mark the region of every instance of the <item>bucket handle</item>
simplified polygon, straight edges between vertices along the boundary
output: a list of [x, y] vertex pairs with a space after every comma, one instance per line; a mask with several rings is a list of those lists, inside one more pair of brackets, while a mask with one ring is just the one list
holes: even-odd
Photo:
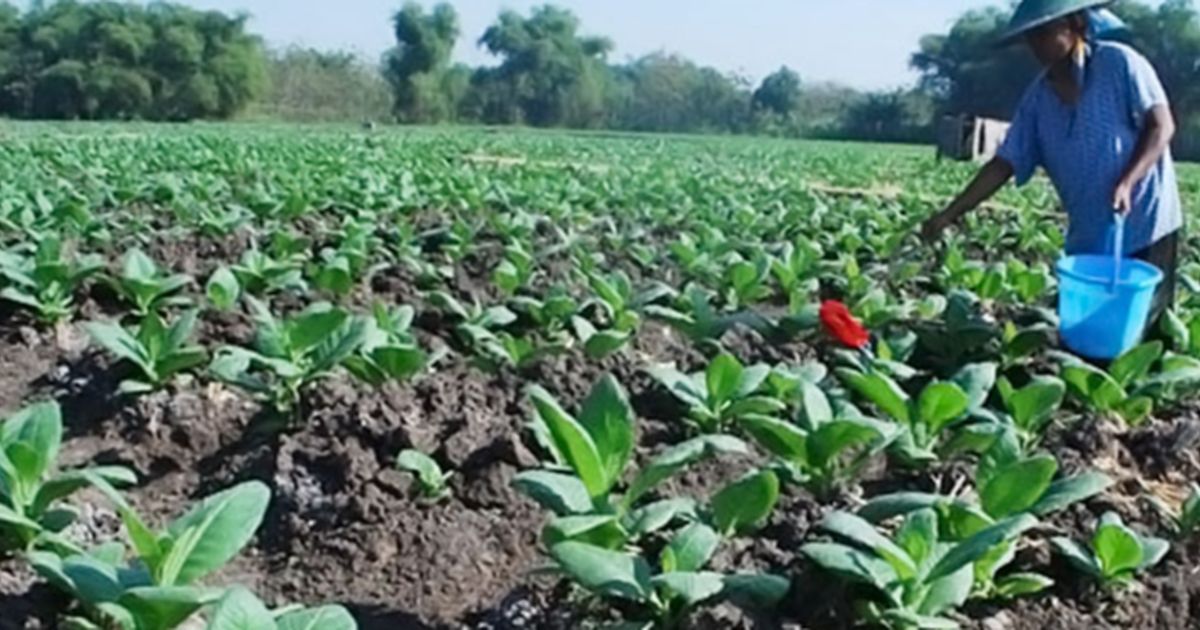
[[1126, 215], [1120, 212], [1114, 212], [1114, 220], [1115, 224], [1113, 253], [1114, 259], [1114, 263], [1113, 267], [1114, 271], [1110, 289], [1115, 292], [1116, 288], [1120, 281], [1123, 256]]

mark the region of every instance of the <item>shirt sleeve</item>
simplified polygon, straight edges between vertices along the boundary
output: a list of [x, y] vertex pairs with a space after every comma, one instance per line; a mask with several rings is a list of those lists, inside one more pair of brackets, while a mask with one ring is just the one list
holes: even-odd
[[1131, 50], [1127, 57], [1127, 70], [1128, 74], [1130, 115], [1136, 126], [1140, 129], [1146, 113], [1153, 108], [1160, 105], [1169, 105], [1167, 94], [1156, 72], [1148, 60], [1143, 56]]
[[1018, 187], [1029, 181], [1042, 161], [1037, 132], [1036, 85], [1023, 96], [1004, 141], [995, 155], [1009, 164], [1013, 169]]

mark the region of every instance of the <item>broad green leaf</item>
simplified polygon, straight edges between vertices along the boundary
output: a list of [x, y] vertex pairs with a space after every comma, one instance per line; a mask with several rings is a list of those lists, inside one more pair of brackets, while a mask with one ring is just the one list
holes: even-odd
[[877, 373], [866, 374], [844, 369], [837, 372], [847, 384], [861, 396], [867, 399], [882, 411], [892, 418], [906, 425], [911, 423], [908, 395], [893, 381], [887, 377]]
[[728, 535], [755, 527], [769, 516], [779, 498], [779, 482], [777, 477], [772, 471], [760, 471], [748, 475], [724, 488], [711, 499], [711, 506], [715, 525], [719, 531]]
[[671, 447], [651, 460], [640, 472], [631, 485], [623, 500], [623, 504], [627, 510], [631, 506], [648, 491], [685, 468], [697, 462], [722, 453], [747, 455], [749, 450], [745, 443], [738, 439], [729, 436], [717, 435], [694, 438]]
[[734, 574], [724, 576], [725, 587], [724, 592], [725, 597], [739, 604], [764, 609], [770, 609], [777, 605], [790, 592], [791, 582], [786, 578], [769, 574]]
[[233, 308], [240, 296], [241, 288], [237, 279], [228, 267], [220, 266], [210, 277], [206, 285], [206, 294], [209, 300], [220, 310], [229, 310]]
[[1046, 493], [1058, 468], [1057, 462], [1053, 456], [1045, 455], [1023, 460], [1004, 467], [991, 477], [980, 491], [980, 498], [984, 511], [993, 518], [1000, 519], [1028, 510]]
[[825, 517], [820, 526], [822, 530], [856, 543], [870, 550], [885, 560], [895, 574], [901, 579], [913, 579], [917, 574], [918, 568], [906, 551], [878, 531], [869, 523], [856, 515], [840, 511], [836, 511]]
[[514, 487], [557, 515], [583, 514], [591, 511], [593, 507], [587, 489], [578, 478], [563, 474], [540, 470], [521, 472], [515, 476], [512, 483]]
[[1112, 577], [1141, 568], [1144, 557], [1144, 552], [1140, 537], [1126, 526], [1118, 522], [1101, 524], [1097, 529], [1092, 544], [1095, 556], [1106, 576]]
[[936, 435], [941, 429], [967, 412], [970, 402], [968, 397], [959, 386], [951, 383], [934, 383], [927, 386], [921, 393], [918, 403], [918, 415], [922, 423], [928, 427], [931, 434]]
[[590, 497], [596, 500], [606, 495], [611, 487], [604, 463], [593, 439], [587, 430], [577, 421], [558, 405], [557, 401], [545, 390], [535, 385], [528, 388], [528, 394], [546, 428], [556, 450], [563, 456], [587, 489]]
[[925, 616], [936, 616], [947, 611], [956, 609], [966, 602], [970, 595], [973, 582], [973, 568], [968, 564], [951, 574], [929, 581], [929, 589], [919, 607], [918, 612]]
[[348, 314], [340, 310], [325, 308], [315, 308], [301, 314], [289, 323], [287, 329], [288, 341], [294, 350], [303, 351], [316, 347], [330, 338], [349, 318]]
[[357, 630], [357, 623], [348, 611], [340, 606], [324, 606], [316, 609], [289, 612], [280, 616], [276, 621], [276, 630]]
[[1022, 514], [999, 522], [979, 532], [956, 545], [939, 560], [927, 575], [927, 581], [937, 580], [951, 575], [972, 564], [986, 554], [990, 549], [1003, 542], [1013, 539], [1036, 524], [1038, 519], [1028, 514]]
[[661, 529], [677, 519], [695, 520], [697, 516], [696, 502], [690, 498], [685, 497], [660, 500], [641, 507], [628, 513], [623, 520], [624, 527], [635, 538]]
[[1006, 400], [1006, 406], [1018, 426], [1028, 431], [1035, 431], [1052, 416], [1061, 404], [1066, 392], [1066, 386], [1060, 379], [1049, 377], [1039, 377], [1021, 389], [1013, 392]]
[[1120, 402], [1126, 398], [1126, 393], [1117, 381], [1104, 372], [1086, 364], [1081, 364], [1063, 367], [1062, 377], [1074, 394], [1099, 411], [1109, 411], [1114, 409]]
[[216, 605], [210, 616], [206, 630], [275, 630], [275, 625], [274, 617], [262, 602], [249, 591], [243, 587], [233, 587], [226, 593]]
[[261, 482], [253, 481], [244, 483], [206, 498], [169, 526], [167, 530], [176, 543], [169, 552], [164, 571], [174, 573], [173, 578], [165, 582], [169, 585], [188, 585], [225, 565], [250, 541], [264, 518], [270, 499], [270, 489]]
[[959, 386], [968, 398], [968, 408], [972, 410], [982, 408], [996, 382], [998, 365], [994, 363], [978, 363], [965, 366], [953, 377], [952, 381]]
[[624, 390], [612, 375], [605, 375], [596, 384], [582, 405], [578, 421], [591, 437], [604, 470], [605, 491], [613, 486], [620, 478], [632, 454], [635, 441], [634, 414]]
[[904, 550], [913, 565], [919, 567], [925, 565], [926, 561], [933, 556], [937, 548], [939, 540], [938, 521], [937, 513], [930, 509], [921, 509], [907, 516], [902, 525], [895, 535], [895, 542], [897, 546]]
[[640, 602], [647, 602], [652, 595], [650, 568], [644, 559], [639, 556], [613, 551], [578, 542], [565, 542], [552, 546], [550, 552], [562, 570], [583, 587], [598, 594], [618, 597]]
[[1102, 577], [1101, 568], [1096, 564], [1096, 560], [1089, 550], [1075, 541], [1065, 537], [1053, 537], [1050, 542], [1056, 551], [1078, 570], [1082, 571], [1094, 577]]
[[200, 609], [218, 600], [220, 593], [212, 590], [188, 587], [139, 587], [126, 590], [116, 603], [130, 612], [148, 628], [174, 628], [185, 621]]
[[1079, 475], [1053, 482], [1046, 491], [1030, 510], [1035, 515], [1044, 516], [1101, 493], [1114, 483], [1112, 479], [1102, 473], [1094, 472], [1087, 472]]
[[28, 470], [23, 471], [31, 481], [40, 480], [52, 463], [56, 461], [61, 446], [63, 429], [60, 406], [54, 402], [45, 402], [30, 405], [18, 411], [7, 419], [0, 428], [0, 447], [19, 443], [26, 444], [35, 456]]
[[931, 493], [911, 492], [900, 492], [873, 498], [857, 510], [857, 515], [871, 523], [878, 523], [891, 518], [907, 514], [921, 509], [930, 508], [949, 500], [945, 497]]
[[723, 403], [732, 399], [738, 391], [741, 384], [744, 370], [743, 366], [731, 354], [723, 353], [715, 358], [706, 370], [706, 384], [709, 404], [714, 405]]
[[1153, 414], [1154, 400], [1148, 397], [1134, 397], [1123, 401], [1116, 406], [1115, 410], [1128, 425], [1133, 426], [1138, 426]]
[[834, 419], [834, 415], [827, 396], [817, 385], [801, 378], [799, 383], [802, 400], [802, 410], [808, 427], [813, 429]]
[[873, 555], [846, 545], [829, 543], [809, 543], [801, 546], [801, 552], [812, 561], [824, 569], [846, 578], [882, 589], [898, 579], [892, 565]]
[[685, 606], [693, 606], [721, 594], [725, 587], [724, 577], [720, 573], [706, 572], [670, 572], [654, 576], [651, 581], [653, 586], [666, 591], [670, 599], [680, 599]]
[[692, 523], [674, 536], [663, 550], [660, 562], [662, 572], [692, 572], [701, 570], [709, 561], [720, 543], [720, 535], [707, 525], [700, 523]]
[[443, 486], [446, 480], [441, 468], [435, 460], [425, 454], [413, 449], [406, 449], [397, 456], [396, 464], [398, 468], [414, 473], [418, 478], [421, 485], [426, 490], [437, 489]]
[[1038, 593], [1054, 585], [1054, 580], [1036, 573], [1016, 573], [999, 578], [996, 582], [996, 589], [997, 595], [1003, 598], [1014, 598]]
[[1162, 341], [1155, 341], [1138, 346], [1115, 359], [1109, 368], [1109, 373], [1116, 382], [1123, 387], [1129, 387], [1147, 376], [1154, 363], [1163, 355], [1164, 347]]
[[773, 455], [787, 461], [799, 463], [808, 463], [807, 437], [801, 429], [790, 423], [765, 416], [752, 415], [740, 418], [738, 424], [760, 445]]
[[589, 514], [555, 518], [543, 528], [543, 542], [549, 546], [568, 541], [580, 542], [607, 549], [617, 549], [626, 544], [628, 537], [615, 515], [597, 514]]
[[819, 468], [824, 468], [831, 465], [851, 448], [873, 445], [882, 449], [885, 436], [882, 432], [888, 428], [881, 423], [862, 420], [838, 420], [823, 424], [808, 436], [808, 451], [811, 464]]

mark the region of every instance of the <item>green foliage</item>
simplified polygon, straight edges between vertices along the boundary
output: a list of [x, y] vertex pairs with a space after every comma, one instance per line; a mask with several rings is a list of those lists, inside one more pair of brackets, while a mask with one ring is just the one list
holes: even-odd
[[137, 394], [149, 392], [163, 387], [176, 375], [202, 364], [207, 360], [207, 353], [203, 347], [188, 344], [195, 328], [198, 312], [192, 309], [184, 313], [169, 325], [155, 313], [149, 313], [144, 317], [136, 330], [129, 330], [116, 324], [105, 322], [88, 322], [84, 327], [93, 340], [115, 356], [134, 365], [140, 370], [142, 379], [133, 379], [122, 382], [120, 388], [123, 394]]
[[757, 443], [780, 460], [790, 479], [805, 486], [821, 497], [826, 497], [853, 479], [871, 459], [889, 446], [901, 433], [899, 427], [855, 414], [848, 408], [841, 408], [842, 418], [837, 415], [825, 394], [816, 384], [799, 379], [802, 412], [796, 423], [760, 415], [741, 418], [738, 425], [755, 439]]
[[160, 269], [154, 261], [137, 248], [126, 253], [119, 276], [109, 278], [109, 283], [121, 297], [133, 306], [135, 316], [142, 317], [170, 306], [184, 306], [190, 304], [190, 299], [179, 294], [192, 280], [189, 276], [178, 274], [171, 275]]
[[1055, 537], [1051, 541], [1055, 550], [1069, 561], [1072, 566], [1109, 588], [1129, 586], [1135, 582], [1137, 574], [1151, 568], [1163, 560], [1170, 547], [1166, 540], [1142, 536], [1125, 525], [1117, 513], [1109, 512], [1100, 519], [1090, 543], [1086, 546], [1065, 537]]
[[938, 460], [937, 448], [944, 435], [949, 434], [956, 424], [965, 418], [971, 406], [971, 398], [958, 384], [949, 382], [934, 382], [927, 385], [915, 400], [889, 377], [879, 372], [858, 372], [847, 368], [837, 371], [844, 382], [860, 396], [870, 402], [881, 412], [901, 425], [906, 431], [892, 444], [892, 450], [907, 462], [913, 464], [923, 464]]
[[1094, 411], [1118, 417], [1130, 425], [1138, 425], [1147, 419], [1153, 411], [1154, 399], [1144, 387], [1153, 367], [1162, 357], [1164, 348], [1162, 342], [1155, 341], [1136, 347], [1115, 360], [1106, 371], [1081, 361], [1072, 361], [1062, 369], [1062, 377], [1074, 397]]
[[224, 346], [217, 352], [210, 366], [211, 373], [219, 379], [242, 388], [267, 400], [278, 413], [291, 414], [292, 420], [297, 420], [305, 389], [314, 382], [327, 376], [356, 352], [368, 337], [369, 324], [365, 318], [354, 317], [326, 303], [314, 304], [297, 315], [281, 320], [272, 314], [266, 304], [248, 296], [247, 300], [257, 327], [254, 349]]
[[760, 393], [772, 369], [765, 365], [743, 366], [732, 354], [721, 354], [714, 359], [704, 371], [690, 375], [683, 374], [671, 366], [655, 366], [648, 371], [659, 384], [687, 406], [689, 410], [688, 417], [701, 432], [716, 433], [724, 431], [743, 418], [778, 414], [785, 410], [785, 403]]
[[200, 580], [224, 566], [235, 557], [250, 540], [263, 520], [270, 498], [270, 490], [261, 482], [247, 482], [205, 498], [161, 531], [153, 531], [119, 493], [103, 482], [96, 482], [118, 509], [135, 557], [127, 560], [128, 550], [120, 543], [106, 544], [88, 551], [61, 555], [38, 551], [28, 553], [27, 557], [37, 572], [53, 585], [74, 597], [82, 603], [89, 618], [105, 627], [117, 627], [123, 630], [171, 630], [202, 608], [218, 602], [221, 592], [196, 585]]
[[458, 16], [453, 6], [447, 3], [439, 3], [428, 15], [420, 4], [408, 2], [392, 17], [397, 46], [385, 54], [384, 73], [394, 92], [394, 112], [404, 122], [433, 122], [453, 119], [457, 103], [448, 101], [446, 91], [442, 89], [450, 57], [459, 34]]
[[768, 574], [724, 574], [703, 570], [720, 543], [718, 534], [705, 525], [697, 523], [681, 530], [670, 540], [659, 559], [656, 574], [649, 560], [641, 556], [574, 541], [561, 542], [551, 547], [550, 552], [558, 569], [583, 588], [600, 597], [622, 600], [640, 606], [635, 618], [640, 623], [631, 623], [630, 627], [664, 629], [681, 628], [691, 611], [701, 604], [730, 599], [749, 601], [763, 608], [771, 608], [787, 594], [789, 587], [788, 579]]
[[444, 473], [436, 460], [416, 450], [409, 449], [401, 452], [397, 457], [396, 464], [398, 468], [411, 472], [415, 475], [420, 486], [422, 494], [425, 498], [434, 500], [449, 497], [450, 490], [446, 483], [453, 476], [453, 472]]
[[0, 291], [0, 298], [29, 308], [37, 318], [44, 323], [55, 324], [69, 319], [73, 312], [75, 294], [85, 281], [103, 268], [103, 260], [97, 256], [79, 256], [64, 250], [62, 239], [52, 235], [44, 235], [37, 239], [31, 250], [29, 245], [0, 253], [0, 272], [7, 284]]
[[17, 551], [42, 547], [66, 552], [79, 551], [75, 545], [58, 535], [75, 520], [77, 513], [75, 508], [63, 502], [68, 496], [97, 482], [125, 485], [137, 481], [132, 472], [122, 467], [104, 467], [59, 472], [55, 470], [62, 440], [63, 429], [60, 407], [55, 403], [39, 403], [27, 407], [8, 417], [0, 427], [0, 543], [6, 551]]
[[344, 360], [344, 365], [349, 372], [361, 380], [376, 387], [390, 381], [403, 381], [414, 377], [424, 371], [432, 362], [431, 358], [417, 343], [409, 331], [415, 310], [406, 306], [390, 309], [378, 302], [373, 309], [373, 316], [367, 319], [363, 340], [357, 352]]
[[938, 513], [931, 509], [921, 509], [908, 515], [899, 530], [890, 539], [861, 517], [843, 512], [833, 512], [821, 523], [821, 528], [843, 542], [817, 542], [804, 545], [801, 552], [822, 568], [847, 580], [865, 585], [873, 591], [875, 598], [860, 603], [859, 610], [865, 621], [888, 628], [954, 628], [958, 625], [944, 616], [966, 602], [971, 593], [975, 563], [985, 559], [992, 549], [1014, 540], [1036, 523], [1036, 519], [1028, 515], [1012, 517], [983, 528], [976, 533], [958, 542], [946, 542], [940, 538], [941, 525]]
[[170, 4], [150, 7], [111, 1], [94, 2], [55, 2], [38, 11], [26, 11], [12, 26], [16, 34], [10, 50], [20, 63], [0, 66], [0, 115], [25, 118], [189, 120], [199, 118], [228, 118], [238, 113], [263, 92], [265, 75], [260, 39], [245, 32], [246, 18]]
[[205, 630], [305, 630], [319, 628], [323, 630], [357, 630], [357, 625], [350, 613], [340, 606], [325, 606], [314, 609], [300, 609], [293, 607], [273, 613], [256, 597], [249, 591], [241, 587], [230, 588], [213, 606]]

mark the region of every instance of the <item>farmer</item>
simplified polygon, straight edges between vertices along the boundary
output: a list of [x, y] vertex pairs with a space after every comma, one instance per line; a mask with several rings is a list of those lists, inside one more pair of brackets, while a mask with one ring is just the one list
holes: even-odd
[[1155, 323], [1174, 300], [1178, 248], [1183, 219], [1175, 169], [1169, 147], [1176, 128], [1163, 86], [1147, 59], [1129, 46], [1099, 40], [1102, 33], [1120, 20], [1102, 7], [1108, 0], [1022, 0], [1002, 41], [1006, 44], [1022, 37], [1045, 69], [1023, 96], [1005, 141], [996, 155], [948, 207], [924, 223], [921, 236], [928, 242], [935, 241], [949, 225], [990, 197], [1015, 175], [1018, 185], [1026, 184], [1038, 166], [1043, 167], [1055, 187], [1068, 214], [1067, 255], [1113, 253], [1113, 211], [1127, 216], [1123, 252], [1161, 268], [1165, 277], [1154, 298], [1149, 322]]

